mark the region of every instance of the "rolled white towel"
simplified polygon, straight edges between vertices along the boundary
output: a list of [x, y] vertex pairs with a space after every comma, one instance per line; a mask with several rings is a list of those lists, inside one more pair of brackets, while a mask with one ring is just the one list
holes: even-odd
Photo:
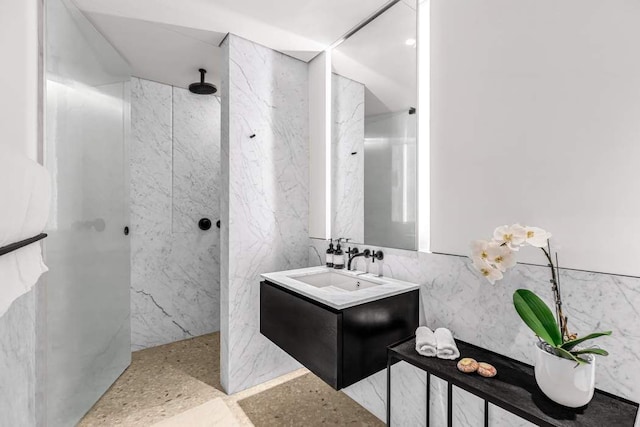
[[416, 337], [416, 351], [423, 356], [432, 357], [436, 356], [437, 343], [436, 338], [432, 330], [425, 326], [421, 326], [417, 328], [415, 333]]
[[460, 354], [452, 334], [448, 329], [444, 328], [439, 328], [435, 330], [434, 334], [437, 344], [437, 357], [443, 359], [454, 360], [460, 357]]

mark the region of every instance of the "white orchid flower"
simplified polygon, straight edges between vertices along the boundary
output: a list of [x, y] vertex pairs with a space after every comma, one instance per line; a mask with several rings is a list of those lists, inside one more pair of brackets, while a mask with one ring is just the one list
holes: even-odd
[[484, 260], [488, 260], [488, 250], [491, 248], [496, 248], [501, 245], [497, 242], [493, 241], [479, 240], [471, 241], [472, 258], [480, 258]]
[[518, 223], [510, 226], [506, 225], [498, 227], [494, 230], [494, 240], [499, 244], [506, 244], [510, 249], [514, 251], [518, 251], [520, 246], [525, 243], [526, 235], [526, 229]]
[[514, 252], [507, 246], [501, 245], [495, 245], [487, 248], [487, 262], [491, 264], [504, 273], [508, 269], [516, 265], [516, 260]]
[[479, 258], [483, 260], [488, 260], [488, 253], [487, 251], [490, 245], [495, 242], [491, 242], [484, 240], [476, 240], [471, 242], [472, 258]]
[[526, 226], [525, 229], [525, 241], [532, 246], [542, 248], [547, 245], [547, 240], [551, 237], [551, 233], [537, 227], [530, 227]]
[[498, 280], [502, 280], [503, 276], [502, 272], [497, 268], [494, 267], [486, 261], [479, 258], [474, 258], [473, 263], [474, 267], [493, 285]]

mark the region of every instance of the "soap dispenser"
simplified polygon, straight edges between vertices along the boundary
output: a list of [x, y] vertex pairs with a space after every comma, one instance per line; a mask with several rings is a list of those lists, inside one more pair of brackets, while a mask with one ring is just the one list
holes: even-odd
[[333, 268], [336, 269], [343, 269], [344, 267], [344, 253], [342, 250], [340, 243], [342, 239], [340, 238], [338, 239], [337, 240], [337, 244], [336, 249], [333, 255]]
[[334, 252], [335, 252], [333, 244], [333, 239], [329, 239], [330, 242], [329, 247], [326, 251], [326, 255], [325, 259], [327, 268], [328, 267], [332, 267], [334, 266], [333, 262]]

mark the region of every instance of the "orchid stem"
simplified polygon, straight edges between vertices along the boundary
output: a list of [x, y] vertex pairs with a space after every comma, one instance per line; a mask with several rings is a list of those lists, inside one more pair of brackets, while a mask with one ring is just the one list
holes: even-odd
[[[562, 309], [562, 303], [559, 282], [559, 270], [557, 266], [555, 266], [551, 257], [551, 250], [549, 241], [547, 241], [548, 246], [546, 251], [543, 247], [540, 248], [545, 255], [549, 263], [548, 265], [551, 269], [552, 279], [551, 278], [552, 289], [554, 296], [556, 308], [556, 314], [563, 339], [563, 341], [568, 340], [569, 336], [566, 317], [564, 317]], [[557, 263], [557, 252], [556, 254], [556, 265]]]

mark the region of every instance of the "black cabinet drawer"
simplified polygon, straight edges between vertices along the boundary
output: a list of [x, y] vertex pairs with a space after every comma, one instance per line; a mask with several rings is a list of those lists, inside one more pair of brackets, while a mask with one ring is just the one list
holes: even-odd
[[260, 332], [278, 346], [335, 389], [340, 389], [355, 383], [385, 368], [387, 357], [387, 346], [413, 335], [418, 325], [419, 291], [415, 290], [341, 310], [337, 310], [272, 283], [265, 281], [260, 283]]
[[341, 313], [332, 311], [314, 304], [286, 290], [266, 282], [262, 282], [260, 296], [260, 332], [319, 377], [337, 390], [340, 386], [340, 371], [338, 363], [341, 359]]
[[342, 387], [346, 387], [359, 381], [385, 368], [387, 360], [387, 347], [414, 334], [419, 322], [419, 291], [415, 290], [406, 293], [363, 304], [343, 310], [343, 330], [342, 334], [343, 344], [343, 378]]

